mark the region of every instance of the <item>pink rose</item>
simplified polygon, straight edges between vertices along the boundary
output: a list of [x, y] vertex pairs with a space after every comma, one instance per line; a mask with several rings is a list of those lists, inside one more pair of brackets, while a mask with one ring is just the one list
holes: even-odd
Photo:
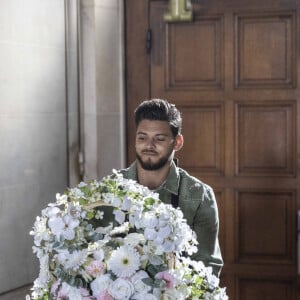
[[102, 292], [98, 295], [97, 295], [96, 299], [99, 300], [114, 300], [112, 296], [106, 292], [104, 292], [106, 291]]
[[174, 276], [166, 271], [162, 271], [164, 272], [160, 272], [155, 275], [155, 278], [164, 280], [166, 283], [166, 287], [169, 288], [173, 288], [175, 283], [175, 279]]

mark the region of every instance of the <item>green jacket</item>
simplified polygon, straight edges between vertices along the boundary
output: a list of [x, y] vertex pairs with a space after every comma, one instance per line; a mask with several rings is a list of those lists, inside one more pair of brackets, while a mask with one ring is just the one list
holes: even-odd
[[[159, 194], [161, 200], [167, 204], [171, 204], [171, 194], [179, 195], [179, 206], [183, 213], [188, 223], [197, 235], [198, 245], [198, 252], [191, 257], [195, 260], [201, 260], [207, 266], [211, 266], [215, 275], [219, 275], [223, 264], [221, 253], [218, 240], [219, 223], [217, 203], [212, 188], [194, 177], [189, 175], [185, 170], [177, 167], [173, 162], [166, 180], [164, 184], [160, 188], [156, 190]], [[120, 171], [126, 179], [132, 179], [137, 181], [136, 161], [129, 168], [121, 170]]]

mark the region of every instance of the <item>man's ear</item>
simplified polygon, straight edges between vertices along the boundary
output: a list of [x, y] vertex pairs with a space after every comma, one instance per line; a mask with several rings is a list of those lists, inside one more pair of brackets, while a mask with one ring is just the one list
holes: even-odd
[[175, 139], [175, 143], [174, 148], [175, 151], [179, 151], [182, 147], [184, 142], [184, 139], [182, 134], [178, 134]]

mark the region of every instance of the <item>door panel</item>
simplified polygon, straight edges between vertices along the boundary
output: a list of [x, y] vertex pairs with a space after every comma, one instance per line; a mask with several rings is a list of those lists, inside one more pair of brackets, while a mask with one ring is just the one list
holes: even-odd
[[295, 36], [295, 15], [293, 11], [290, 12], [274, 12], [239, 14], [234, 15], [235, 34], [236, 56], [235, 72], [236, 76], [236, 87], [239, 88], [245, 87], [250, 88], [287, 88], [295, 86]]
[[[228, 0], [192, 1], [194, 10], [194, 21], [189, 23], [165, 23], [162, 16], [168, 9], [168, 1], [146, 1], [142, 4], [136, 0], [128, 0], [127, 12], [135, 11], [135, 6], [150, 18], [143, 21], [141, 26], [148, 25], [152, 33], [152, 48], [144, 63], [130, 59], [142, 49], [131, 37], [126, 43], [131, 52], [127, 58], [128, 83], [127, 87], [128, 115], [127, 119], [128, 137], [128, 163], [134, 159], [133, 147], [135, 130], [132, 118], [132, 107], [146, 98], [164, 98], [176, 104], [182, 112], [183, 120], [184, 147], [178, 154], [180, 165], [192, 174], [212, 186], [215, 190], [219, 208], [220, 222], [220, 242], [225, 263], [221, 279], [223, 285], [227, 286], [230, 299], [238, 300], [277, 299], [296, 300], [297, 294], [296, 227], [296, 212], [299, 207], [299, 131], [299, 118], [298, 49], [299, 31], [296, 26], [299, 10], [297, 1], [263, 1]], [[126, 30], [131, 34], [141, 34], [135, 21], [126, 18]], [[130, 76], [142, 69], [145, 76]], [[147, 89], [138, 88], [148, 81]], [[140, 95], [139, 100], [133, 97]]]

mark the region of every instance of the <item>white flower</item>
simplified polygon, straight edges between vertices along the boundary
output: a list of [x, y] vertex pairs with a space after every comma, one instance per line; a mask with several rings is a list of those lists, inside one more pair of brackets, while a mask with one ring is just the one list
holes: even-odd
[[57, 257], [59, 262], [68, 270], [78, 271], [79, 267], [83, 265], [86, 260], [88, 255], [88, 251], [85, 249], [83, 250], [76, 250], [71, 253], [65, 250], [64, 251], [60, 251]]
[[70, 197], [71, 197], [75, 199], [85, 198], [83, 197], [85, 197], [84, 193], [78, 188], [77, 187], [70, 189]]
[[64, 282], [62, 283], [62, 287], [59, 292], [58, 296], [62, 296], [58, 298], [61, 299], [65, 299], [65, 297], [68, 297], [68, 299], [77, 300], [82, 300], [82, 296], [79, 289], [71, 286]]
[[131, 225], [137, 227], [135, 228], [139, 229], [143, 227], [143, 225], [142, 208], [140, 207], [136, 207], [138, 208], [135, 208], [134, 212], [130, 213], [129, 216], [129, 221]]
[[219, 284], [220, 279], [213, 274], [212, 271], [211, 267], [208, 267], [209, 272], [206, 273], [207, 277], [209, 288], [212, 289], [216, 288]]
[[126, 196], [125, 196], [123, 200], [122, 206], [122, 210], [129, 211], [132, 205], [132, 202], [130, 198]]
[[116, 276], [121, 277], [129, 277], [137, 270], [138, 270], [140, 264], [139, 255], [137, 251], [133, 248], [129, 246], [125, 245], [125, 246], [120, 247], [112, 252], [111, 256], [108, 262], [108, 269], [110, 269]]
[[90, 285], [92, 290], [93, 296], [97, 297], [100, 293], [107, 291], [112, 282], [113, 282], [109, 274], [99, 275], [94, 281], [92, 281]]
[[136, 300], [158, 300], [161, 299], [152, 294], [148, 293], [140, 293], [138, 294], [134, 294], [131, 299]]
[[162, 245], [164, 241], [164, 238], [158, 234], [157, 234], [156, 238], [152, 241], [157, 245]]
[[104, 216], [104, 212], [99, 210], [98, 209], [95, 215], [95, 218], [98, 219], [102, 220]]
[[93, 257], [94, 255], [95, 260], [100, 260], [101, 262], [104, 258], [104, 253], [103, 249], [99, 248], [101, 249], [98, 249], [93, 252]]
[[165, 241], [162, 245], [163, 248], [166, 253], [175, 251], [175, 245], [174, 241], [169, 240], [165, 240]]
[[159, 226], [161, 226], [161, 227], [168, 224], [170, 221], [169, 222], [170, 218], [170, 214], [166, 211], [162, 211], [159, 216]]
[[128, 300], [132, 295], [134, 291], [134, 288], [131, 282], [122, 278], [117, 278], [110, 286], [108, 290], [109, 294], [115, 299], [118, 300]]
[[75, 228], [79, 225], [79, 221], [75, 219], [68, 215], [63, 216], [65, 217], [54, 217], [49, 219], [48, 224], [54, 235], [58, 237], [62, 236], [64, 238], [68, 240], [70, 240], [74, 239], [75, 235], [75, 233], [74, 228]]
[[145, 241], [144, 235], [143, 234], [135, 233], [129, 233], [124, 239], [124, 244], [129, 245], [133, 247], [137, 246], [140, 243]]
[[[31, 296], [25, 300], [50, 298], [78, 300], [92, 299], [139, 300], [178, 300], [190, 298], [193, 290], [200, 288], [203, 296], [207, 300], [228, 300], [225, 290], [218, 287], [219, 279], [212, 274], [212, 269], [205, 267], [203, 263], [194, 261], [189, 258], [182, 257], [182, 251], [191, 254], [197, 251], [197, 243], [195, 234], [188, 225], [181, 211], [161, 202], [158, 194], [132, 180], [125, 179], [122, 174], [116, 172], [114, 177], [109, 176], [101, 181], [93, 181], [87, 184], [82, 182], [75, 188], [67, 190], [63, 195], [57, 194], [55, 203], [50, 203], [36, 220], [33, 229], [30, 234], [34, 236], [34, 244], [33, 251], [40, 261], [40, 270], [38, 278], [34, 281]], [[166, 272], [172, 276], [172, 280], [165, 274], [156, 275], [167, 283], [154, 287], [150, 283], [154, 274], [147, 273], [149, 265], [158, 270], [165, 265], [177, 267]], [[108, 204], [112, 206], [114, 223], [110, 223], [107, 227], [95, 227], [97, 223], [101, 226], [102, 222], [97, 222], [98, 218], [106, 220], [106, 210], [101, 208], [98, 204]], [[84, 288], [74, 287], [71, 278], [81, 277]], [[70, 278], [61, 277], [58, 285], [55, 278], [59, 269]], [[203, 280], [203, 285], [197, 284]]]
[[123, 211], [119, 210], [114, 210], [116, 211], [113, 211], [114, 216], [115, 214], [115, 219], [119, 224], [123, 224], [125, 221], [125, 213]]
[[119, 226], [115, 227], [110, 231], [110, 235], [112, 236], [114, 235], [127, 233], [129, 230], [129, 224], [130, 223], [126, 222], [124, 223]]
[[80, 182], [78, 185], [79, 188], [87, 186], [88, 185], [84, 182]]
[[169, 225], [165, 225], [164, 227], [159, 228], [158, 233], [158, 235], [162, 238], [166, 238], [170, 235], [171, 231], [171, 229]]
[[40, 263], [40, 269], [39, 276], [37, 280], [37, 283], [39, 287], [43, 287], [44, 288], [47, 286], [49, 278], [50, 278], [49, 267], [49, 259], [48, 255], [44, 255], [39, 258]]
[[[58, 207], [54, 206], [51, 207], [49, 207], [45, 210], [44, 211], [49, 218], [55, 217], [59, 216], [62, 212], [61, 211]], [[50, 204], [48, 205], [50, 206]]]
[[143, 226], [147, 228], [155, 228], [158, 224], [158, 219], [155, 214], [156, 213], [149, 211], [151, 212], [146, 212], [143, 217]]
[[47, 220], [45, 217], [41, 218], [40, 217], [36, 217], [36, 220], [34, 224], [33, 231], [30, 231], [30, 235], [34, 235], [34, 242], [36, 246], [41, 246], [41, 243], [44, 239], [44, 241], [48, 241], [50, 238], [49, 231], [47, 227]]
[[140, 270], [131, 277], [131, 281], [134, 286], [134, 289], [136, 294], [145, 293], [149, 292], [151, 290], [151, 286], [148, 285], [143, 282], [142, 279], [149, 278], [149, 277], [148, 273], [143, 270]]
[[173, 299], [180, 300], [184, 300], [183, 296], [180, 296], [176, 290], [177, 289], [166, 289], [162, 295], [161, 300], [175, 300]]
[[60, 193], [57, 193], [56, 196], [57, 204], [59, 205], [63, 205], [67, 203], [67, 199], [68, 199], [67, 195], [63, 194], [62, 196]]
[[218, 298], [217, 296], [216, 300], [227, 300], [229, 299], [226, 293], [226, 288], [220, 288], [218, 292], [217, 293]]
[[155, 240], [157, 237], [157, 231], [154, 229], [150, 228], [146, 228], [144, 232], [145, 239], [149, 240], [152, 241], [150, 240]]
[[78, 218], [81, 216], [81, 205], [80, 207], [79, 203], [69, 203], [67, 206], [66, 204], [67, 208], [68, 215], [72, 217], [77, 219]]

